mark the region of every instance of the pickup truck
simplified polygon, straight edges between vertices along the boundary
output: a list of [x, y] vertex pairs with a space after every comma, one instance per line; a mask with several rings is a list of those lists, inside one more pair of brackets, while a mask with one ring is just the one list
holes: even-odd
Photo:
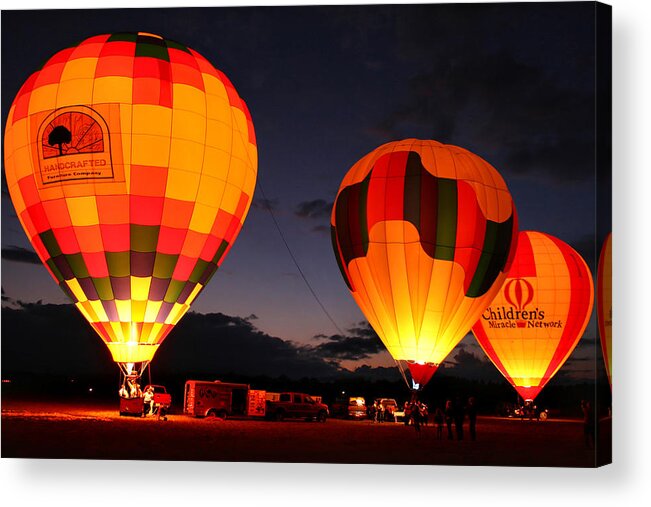
[[277, 400], [266, 400], [266, 414], [267, 418], [281, 421], [287, 418], [304, 418], [310, 420], [316, 420], [320, 422], [325, 422], [329, 413], [328, 406], [322, 403], [317, 402], [309, 395], [301, 393], [280, 393]]

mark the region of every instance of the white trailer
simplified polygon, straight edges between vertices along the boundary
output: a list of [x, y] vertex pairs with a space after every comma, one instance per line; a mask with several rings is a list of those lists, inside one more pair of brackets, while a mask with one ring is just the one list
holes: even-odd
[[184, 398], [184, 414], [196, 417], [218, 417], [223, 418], [235, 416], [244, 417], [265, 417], [265, 391], [251, 390], [248, 384], [229, 383], [218, 381], [208, 381], [188, 380], [185, 385]]

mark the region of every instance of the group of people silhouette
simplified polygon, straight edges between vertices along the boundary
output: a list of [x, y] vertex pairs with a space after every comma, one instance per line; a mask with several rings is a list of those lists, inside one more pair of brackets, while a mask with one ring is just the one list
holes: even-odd
[[438, 408], [434, 418], [437, 422], [437, 438], [442, 439], [443, 429], [443, 420], [447, 427], [447, 438], [450, 440], [463, 440], [464, 436], [464, 422], [467, 415], [468, 421], [469, 436], [471, 441], [476, 441], [476, 431], [477, 409], [475, 397], [470, 397], [465, 405], [458, 395], [454, 401], [447, 399], [444, 411]]
[[[448, 399], [444, 408], [436, 407], [433, 416], [433, 423], [436, 428], [437, 439], [443, 439], [444, 430], [447, 426], [447, 439], [452, 440], [464, 440], [464, 424], [467, 416], [470, 441], [476, 441], [477, 406], [475, 397], [470, 397], [465, 404], [458, 395], [454, 400]], [[427, 426], [430, 421], [429, 407], [424, 403], [416, 400], [404, 404], [404, 424], [413, 426], [418, 433], [422, 426]], [[376, 400], [369, 410], [369, 414], [374, 423], [389, 421], [397, 422], [396, 415], [396, 406], [389, 404], [385, 407], [381, 401]]]

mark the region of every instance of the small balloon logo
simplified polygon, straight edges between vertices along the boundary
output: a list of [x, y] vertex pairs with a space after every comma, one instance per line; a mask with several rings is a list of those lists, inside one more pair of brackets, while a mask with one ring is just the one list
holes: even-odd
[[[533, 286], [527, 280], [520, 278], [508, 280], [504, 287], [504, 298], [510, 305], [521, 311], [533, 300], [534, 294]], [[516, 320], [516, 326], [522, 328], [526, 326], [526, 320]]]

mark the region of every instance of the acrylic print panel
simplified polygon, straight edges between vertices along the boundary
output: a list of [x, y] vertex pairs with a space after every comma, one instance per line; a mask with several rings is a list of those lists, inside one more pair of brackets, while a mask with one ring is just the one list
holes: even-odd
[[262, 462], [594, 467], [611, 462], [611, 298], [610, 7], [593, 3], [482, 4], [121, 9], [65, 11], [2, 11], [4, 161], [3, 226], [2, 457]]

